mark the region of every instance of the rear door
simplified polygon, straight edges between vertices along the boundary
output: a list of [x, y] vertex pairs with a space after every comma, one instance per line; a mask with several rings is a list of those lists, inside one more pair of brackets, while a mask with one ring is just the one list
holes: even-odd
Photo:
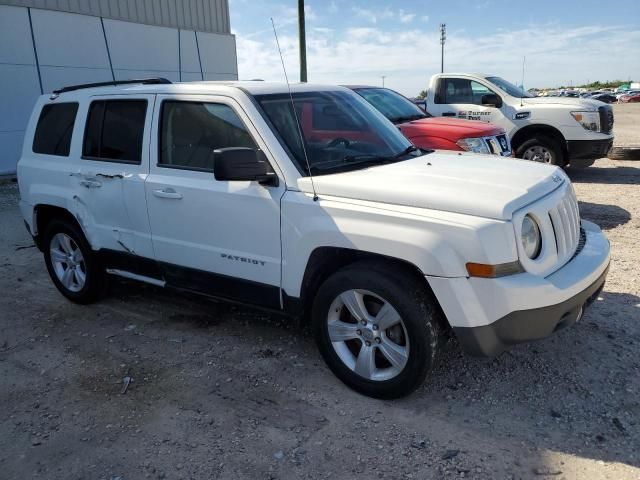
[[168, 283], [178, 287], [274, 308], [280, 308], [281, 245], [280, 240], [280, 200], [285, 191], [285, 184], [274, 162], [270, 162], [280, 177], [279, 186], [267, 186], [248, 181], [217, 181], [213, 173], [213, 149], [230, 147], [248, 147], [268, 152], [249, 118], [237, 102], [228, 97], [207, 95], [158, 95], [152, 137], [150, 174], [146, 182], [146, 195], [155, 255]]
[[75, 194], [76, 209], [94, 248], [153, 258], [146, 206], [144, 184], [149, 169], [148, 156], [142, 152], [149, 152], [149, 136], [155, 95], [110, 95], [91, 97], [80, 105], [81, 118], [86, 118], [81, 141], [77, 146], [79, 159], [70, 177]]

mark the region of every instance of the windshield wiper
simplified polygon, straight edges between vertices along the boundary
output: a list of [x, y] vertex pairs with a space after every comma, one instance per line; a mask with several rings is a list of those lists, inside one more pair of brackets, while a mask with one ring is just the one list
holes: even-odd
[[411, 145], [406, 148], [406, 149], [399, 153], [394, 156], [393, 158], [396, 159], [403, 156], [416, 151], [420, 151], [422, 150], [413, 145]]
[[423, 151], [414, 145], [410, 145], [405, 149], [397, 154], [389, 156], [384, 156], [372, 154], [367, 154], [353, 155], [345, 156], [342, 161], [345, 163], [378, 162], [382, 163], [391, 162], [399, 159], [404, 156], [417, 151]]
[[358, 163], [385, 163], [393, 160], [394, 157], [387, 156], [383, 156], [371, 154], [361, 154], [357, 155], [353, 155], [345, 156], [341, 161], [341, 163], [346, 163], [351, 164]]
[[381, 164], [390, 163], [400, 159], [402, 157], [416, 151], [427, 153], [430, 153], [434, 150], [428, 150], [420, 149], [414, 145], [410, 145], [405, 149], [397, 154], [389, 156], [385, 156], [372, 154], [367, 154], [349, 155], [344, 157], [340, 160], [335, 160], [317, 163], [311, 167], [312, 172], [314, 171], [319, 172], [343, 168], [348, 165], [365, 164]]
[[394, 123], [400, 123], [421, 119], [426, 118], [428, 117], [424, 114], [414, 114], [416, 115], [395, 117], [390, 120]]

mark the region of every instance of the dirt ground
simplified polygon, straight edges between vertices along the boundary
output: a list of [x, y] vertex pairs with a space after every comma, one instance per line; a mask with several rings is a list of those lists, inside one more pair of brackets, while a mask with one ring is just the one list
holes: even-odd
[[[308, 330], [280, 317], [122, 281], [114, 282], [108, 297], [93, 306], [75, 306], [59, 295], [48, 278], [42, 257], [25, 231], [17, 206], [16, 184], [0, 185], [0, 467], [1, 479], [224, 479], [373, 478], [416, 479], [466, 478], [483, 479], [640, 479], [640, 252], [640, 163], [604, 160], [585, 170], [571, 172], [583, 217], [601, 224], [612, 244], [612, 264], [606, 289], [581, 322], [543, 341], [518, 347], [492, 360], [464, 357], [455, 342], [450, 342], [440, 363], [424, 386], [410, 397], [396, 401], [379, 401], [358, 395], [341, 384], [323, 364]], [[124, 378], [131, 382], [123, 394]]]
[[638, 119], [640, 119], [640, 103], [618, 103], [612, 105], [614, 111], [615, 121], [615, 137], [614, 144], [617, 146], [629, 146], [640, 147], [640, 136], [638, 124]]

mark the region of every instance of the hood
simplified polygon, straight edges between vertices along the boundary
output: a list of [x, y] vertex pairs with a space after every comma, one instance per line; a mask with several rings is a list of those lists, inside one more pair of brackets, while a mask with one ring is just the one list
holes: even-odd
[[563, 105], [572, 107], [579, 110], [596, 110], [603, 104], [596, 100], [592, 100], [584, 98], [562, 97], [535, 97], [531, 98], [523, 98], [523, 105]]
[[462, 138], [492, 136], [506, 133], [502, 128], [485, 122], [445, 117], [430, 117], [399, 124], [398, 126], [403, 133], [409, 133], [415, 135], [421, 135], [439, 136], [445, 138], [453, 137]]
[[[375, 202], [459, 213], [508, 221], [515, 211], [550, 193], [568, 180], [563, 171], [557, 167], [524, 160], [499, 158], [495, 156], [441, 151], [397, 163], [372, 167], [354, 171], [314, 177], [315, 186], [320, 199], [324, 195]], [[303, 191], [312, 192], [311, 183], [308, 177], [298, 179], [298, 186]]]

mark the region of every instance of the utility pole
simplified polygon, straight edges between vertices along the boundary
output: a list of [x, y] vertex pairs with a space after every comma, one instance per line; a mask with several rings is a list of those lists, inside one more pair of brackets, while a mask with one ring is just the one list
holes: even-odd
[[445, 72], [444, 71], [444, 47], [446, 39], [446, 25], [447, 24], [444, 23], [440, 24], [440, 32], [441, 54], [441, 73]]
[[307, 73], [306, 50], [305, 16], [304, 4], [304, 0], [298, 0], [298, 18], [299, 40], [300, 69], [300, 82], [307, 82]]
[[384, 75], [381, 76], [382, 80], [382, 86], [384, 89], [385, 85], [385, 80], [386, 76]]

